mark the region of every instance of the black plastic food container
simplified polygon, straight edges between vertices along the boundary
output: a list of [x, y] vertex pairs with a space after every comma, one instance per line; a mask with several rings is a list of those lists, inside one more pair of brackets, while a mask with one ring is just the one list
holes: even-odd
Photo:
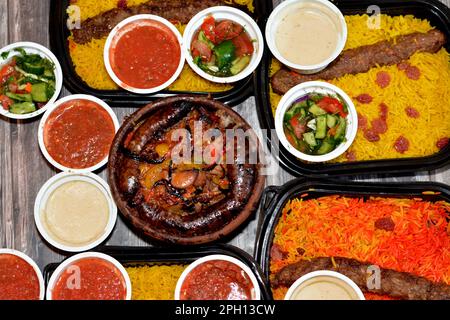
[[[52, 0], [50, 8], [50, 21], [49, 25], [50, 35], [50, 43], [51, 49], [58, 59], [61, 65], [64, 76], [64, 85], [72, 94], [86, 94], [93, 95], [115, 106], [121, 106], [126, 107], [135, 104], [144, 105], [157, 98], [179, 94], [187, 94], [208, 95], [220, 101], [233, 106], [238, 104], [244, 101], [253, 94], [254, 90], [253, 83], [253, 75], [233, 84], [233, 88], [227, 91], [215, 93], [182, 91], [172, 91], [166, 90], [150, 95], [140, 95], [129, 92], [122, 89], [116, 90], [100, 90], [89, 87], [76, 73], [71, 60], [67, 39], [71, 33], [67, 27], [67, 17], [66, 9], [70, 4], [70, 0]], [[265, 0], [254, 0], [255, 12], [250, 14], [257, 22], [261, 26], [261, 22], [272, 6], [272, 3], [268, 8]], [[240, 9], [245, 10], [243, 6], [236, 6]]]
[[[433, 202], [438, 201], [445, 201], [450, 202], [450, 188], [444, 184], [428, 182], [404, 183], [377, 183], [347, 182], [319, 179], [314, 179], [308, 180], [301, 178], [292, 181], [280, 187], [267, 187], [263, 195], [254, 255], [256, 260], [260, 266], [266, 279], [270, 279], [270, 252], [273, 241], [275, 228], [282, 213], [283, 208], [289, 200], [302, 196], [302, 199], [312, 199], [332, 195], [340, 195], [352, 197], [369, 197], [373, 196], [380, 197], [419, 198], [424, 200]], [[272, 298], [271, 289], [269, 288], [270, 297]]]
[[[318, 176], [349, 175], [385, 173], [405, 174], [421, 170], [432, 170], [450, 163], [450, 144], [435, 155], [417, 158], [393, 159], [330, 164], [310, 164], [302, 162], [288, 152], [280, 143], [279, 157], [278, 157], [283, 168], [293, 175]], [[381, 13], [394, 16], [399, 15], [413, 15], [418, 18], [430, 20], [431, 24], [443, 32], [447, 37], [446, 49], [450, 52], [450, 9], [442, 3], [436, 0], [415, 0], [411, 1], [393, 0], [338, 0], [333, 2], [345, 15], [366, 14], [369, 6], [375, 5], [381, 7]], [[269, 98], [269, 70], [272, 57], [270, 51], [266, 45], [265, 55], [255, 78], [256, 99], [261, 126], [265, 129], [274, 129], [275, 125]], [[268, 143], [276, 152], [277, 144], [272, 144], [269, 131], [268, 133]], [[270, 15], [270, 11], [266, 18]]]
[[[270, 296], [266, 280], [260, 268], [252, 257], [244, 251], [236, 247], [229, 245], [222, 244], [219, 245], [199, 247], [194, 249], [184, 248], [182, 250], [174, 248], [138, 247], [125, 247], [107, 246], [99, 248], [93, 251], [104, 253], [111, 256], [116, 259], [126, 267], [128, 265], [159, 265], [182, 264], [189, 264], [197, 259], [208, 255], [219, 254], [231, 256], [241, 261], [251, 269], [257, 279], [261, 292], [261, 299], [268, 300]], [[47, 285], [53, 272], [58, 267], [59, 263], [50, 263], [44, 269], [44, 282]]]

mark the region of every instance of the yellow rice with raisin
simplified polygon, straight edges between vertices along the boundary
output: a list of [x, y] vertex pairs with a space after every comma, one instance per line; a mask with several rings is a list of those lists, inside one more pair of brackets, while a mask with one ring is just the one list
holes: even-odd
[[[369, 123], [379, 116], [379, 105], [384, 102], [388, 107], [387, 132], [380, 135], [380, 141], [372, 142], [365, 138], [363, 130], [358, 130], [357, 137], [348, 152], [335, 161], [340, 162], [348, 161], [348, 155], [352, 154], [352, 159], [357, 161], [429, 156], [439, 151], [437, 142], [450, 136], [450, 113], [448, 109], [450, 105], [450, 77], [449, 54], [445, 49], [441, 49], [437, 54], [424, 53], [417, 53], [410, 58], [408, 63], [420, 69], [420, 78], [416, 80], [411, 79], [396, 66], [377, 67], [364, 74], [346, 75], [329, 82], [343, 89], [349, 96], [354, 98], [362, 94], [369, 94], [374, 99], [369, 103], [363, 104], [353, 98], [358, 113], [366, 118]], [[381, 15], [381, 29], [370, 29], [367, 24], [369, 17], [365, 15], [346, 16], [348, 28], [348, 40], [345, 49], [350, 49], [365, 45], [373, 44], [380, 41], [415, 32], [427, 32], [433, 28], [427, 20], [418, 19], [411, 16], [402, 16], [394, 17]], [[399, 136], [404, 136], [409, 142], [409, 149], [403, 153], [399, 153], [394, 146]], [[376, 82], [377, 74], [382, 71], [390, 75], [390, 84], [382, 89]], [[270, 98], [273, 112], [282, 96], [276, 94], [270, 89]], [[280, 62], [274, 60], [271, 65], [270, 76], [281, 68]], [[419, 114], [417, 118], [410, 117], [405, 110], [412, 106]]]

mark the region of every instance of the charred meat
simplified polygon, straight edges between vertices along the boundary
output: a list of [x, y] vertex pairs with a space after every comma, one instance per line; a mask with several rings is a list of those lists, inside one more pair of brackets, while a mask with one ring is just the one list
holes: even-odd
[[316, 80], [331, 80], [349, 74], [355, 74], [368, 72], [372, 68], [379, 66], [383, 66], [394, 65], [408, 59], [414, 54], [418, 52], [426, 52], [435, 53], [440, 50], [445, 43], [445, 36], [440, 30], [432, 30], [426, 33], [414, 33], [398, 37], [392, 41], [382, 41], [372, 45], [362, 46], [357, 48], [344, 51], [334, 62], [321, 72], [311, 75], [301, 75], [285, 68], [281, 69], [271, 78], [271, 82], [274, 92], [280, 94], [284, 94], [294, 86], [304, 82]]

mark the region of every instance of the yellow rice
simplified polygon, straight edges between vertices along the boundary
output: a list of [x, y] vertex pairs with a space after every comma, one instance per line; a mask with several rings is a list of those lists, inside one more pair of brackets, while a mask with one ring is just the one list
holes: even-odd
[[177, 281], [186, 267], [183, 265], [139, 265], [127, 267], [126, 269], [131, 281], [132, 287], [132, 300], [173, 300]]
[[[436, 144], [439, 139], [450, 136], [450, 113], [448, 109], [450, 102], [450, 80], [449, 53], [444, 48], [435, 54], [423, 53], [417, 53], [408, 60], [410, 64], [419, 68], [422, 76], [417, 81], [409, 79], [406, 75], [395, 66], [373, 68], [367, 73], [355, 75], [347, 75], [329, 82], [336, 85], [353, 97], [366, 93], [374, 98], [370, 104], [362, 104], [354, 100], [358, 112], [368, 118], [368, 123], [379, 116], [379, 105], [382, 101], [389, 107], [388, 122], [388, 132], [380, 135], [381, 139], [377, 142], [370, 142], [364, 138], [362, 130], [358, 130], [358, 135], [349, 151], [354, 152], [357, 160], [368, 160], [410, 157], [419, 157], [431, 155], [439, 151]], [[348, 27], [348, 38], [346, 49], [367, 45], [398, 36], [415, 32], [426, 32], [432, 29], [430, 22], [409, 16], [390, 17], [382, 14], [381, 24], [382, 28], [373, 30], [367, 27], [367, 15], [361, 16], [346, 16]], [[376, 75], [380, 71], [387, 71], [391, 77], [391, 84], [383, 90], [375, 83]], [[401, 134], [410, 141], [409, 150], [403, 154], [398, 153], [393, 147], [396, 140]], [[420, 112], [420, 117], [416, 119], [410, 118], [405, 113], [406, 107], [413, 107]], [[274, 112], [281, 97], [271, 91], [270, 95], [272, 108]], [[270, 75], [274, 74], [281, 66], [279, 62], [274, 60], [271, 66]], [[347, 161], [345, 155], [337, 159], [338, 162]]]
[[[76, 72], [80, 77], [89, 86], [96, 89], [107, 90], [117, 90], [118, 86], [112, 81], [107, 72], [103, 62], [103, 53], [106, 37], [99, 39], [94, 39], [85, 44], [76, 44], [71, 36], [69, 40], [70, 55]], [[207, 81], [196, 74], [186, 64], [180, 76], [169, 88], [169, 90], [178, 91], [222, 92], [229, 90], [233, 87], [227, 84], [218, 84]], [[80, 8], [80, 14], [81, 22], [85, 20], [117, 7], [118, 0], [77, 0], [75, 4]], [[224, 0], [225, 3], [234, 3], [247, 6], [250, 11], [254, 12], [253, 0]], [[145, 2], [149, 0], [127, 0], [128, 6], [134, 6]], [[182, 34], [185, 26], [176, 25]], [[69, 15], [74, 13], [72, 9], [68, 9]]]

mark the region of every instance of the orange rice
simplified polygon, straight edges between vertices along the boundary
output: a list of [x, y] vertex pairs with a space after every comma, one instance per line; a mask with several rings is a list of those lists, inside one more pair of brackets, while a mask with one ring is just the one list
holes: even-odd
[[[366, 199], [339, 196], [327, 196], [321, 198], [306, 200], [300, 198], [289, 201], [284, 208], [275, 230], [274, 242], [287, 256], [284, 260], [271, 261], [271, 274], [275, 273], [285, 266], [303, 259], [307, 260], [318, 257], [344, 257], [372, 263], [381, 267], [414, 274], [436, 282], [442, 281], [450, 285], [450, 240], [449, 233], [450, 204], [442, 201], [435, 203], [418, 199], [374, 198]], [[389, 217], [395, 222], [394, 232], [376, 229], [374, 225], [377, 219]], [[288, 288], [274, 289], [274, 296], [277, 300], [283, 298]], [[374, 298], [376, 295], [368, 295], [367, 298]]]

